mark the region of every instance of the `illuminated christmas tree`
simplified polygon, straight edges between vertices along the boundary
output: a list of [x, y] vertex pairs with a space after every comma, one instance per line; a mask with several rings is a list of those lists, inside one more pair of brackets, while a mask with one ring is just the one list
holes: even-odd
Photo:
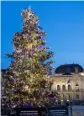
[[23, 27], [22, 32], [19, 32], [15, 33], [13, 38], [12, 41], [13, 46], [14, 50], [12, 54], [8, 54], [8, 56], [12, 58], [11, 63], [9, 68], [6, 74], [7, 78], [7, 82], [5, 85], [5, 94], [9, 99], [11, 104], [15, 101], [19, 100], [17, 101], [23, 100], [24, 103], [28, 101], [31, 101], [33, 105], [42, 106], [48, 106], [53, 105], [53, 104], [56, 99], [56, 92], [55, 94], [51, 92], [51, 86], [52, 84], [50, 80], [48, 75], [52, 73], [52, 69], [53, 69], [51, 65], [53, 62], [52, 60], [48, 60], [53, 56], [53, 52], [49, 51], [49, 48], [45, 46], [45, 38], [46, 34], [43, 30], [38, 24], [38, 18], [33, 11], [29, 8], [30, 9], [25, 9], [21, 14], [23, 18]]

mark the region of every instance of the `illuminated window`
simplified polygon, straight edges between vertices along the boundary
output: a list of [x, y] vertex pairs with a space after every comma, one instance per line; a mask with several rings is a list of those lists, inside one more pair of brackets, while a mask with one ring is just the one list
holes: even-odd
[[72, 90], [71, 85], [68, 85], [68, 91], [71, 91]]
[[63, 92], [64, 91], [66, 91], [66, 88], [64, 84], [62, 87]]
[[62, 90], [60, 89], [60, 85], [57, 85], [57, 91], [58, 91]]

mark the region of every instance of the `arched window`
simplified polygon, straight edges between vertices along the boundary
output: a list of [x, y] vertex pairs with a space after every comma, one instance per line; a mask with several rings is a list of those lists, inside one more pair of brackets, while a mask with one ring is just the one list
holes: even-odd
[[62, 90], [60, 89], [60, 85], [57, 85], [57, 91], [58, 91]]
[[72, 90], [71, 85], [68, 85], [68, 91], [71, 91]]
[[79, 85], [77, 83], [75, 86], [76, 91], [80, 90], [79, 89]]
[[66, 91], [66, 89], [65, 85], [62, 85], [62, 91]]
[[79, 86], [77, 83], [76, 86]]

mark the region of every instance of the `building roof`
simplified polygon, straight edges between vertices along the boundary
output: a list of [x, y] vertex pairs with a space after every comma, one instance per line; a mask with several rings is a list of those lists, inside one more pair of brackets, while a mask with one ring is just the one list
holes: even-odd
[[55, 73], [58, 74], [63, 74], [70, 75], [72, 73], [76, 73], [83, 72], [83, 67], [78, 64], [63, 64], [65, 65], [60, 65], [60, 66], [56, 68]]

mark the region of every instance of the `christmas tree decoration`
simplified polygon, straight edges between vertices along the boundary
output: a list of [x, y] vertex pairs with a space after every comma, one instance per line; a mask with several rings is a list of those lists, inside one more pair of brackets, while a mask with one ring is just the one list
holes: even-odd
[[53, 52], [49, 51], [49, 47], [45, 47], [45, 42], [44, 38], [46, 35], [46, 34], [43, 30], [38, 24], [39, 21], [38, 18], [33, 11], [29, 8], [30, 9], [25, 9], [21, 14], [21, 15], [23, 18], [23, 28], [22, 32], [18, 32], [14, 34], [12, 41], [12, 44], [14, 48], [14, 52], [13, 50], [12, 54], [7, 54], [9, 58], [10, 56], [11, 58], [11, 63], [8, 69], [8, 73], [4, 74], [7, 76], [7, 82], [5, 85], [5, 95], [9, 98], [10, 102], [11, 105], [13, 101], [15, 103], [14, 98], [15, 100], [17, 95], [18, 103], [19, 104], [20, 104], [19, 101], [21, 102], [21, 98], [24, 103], [31, 101], [33, 105], [34, 107], [34, 105], [39, 107], [40, 106], [45, 106], [45, 107], [51, 104], [50, 98], [54, 99], [54, 96], [52, 92], [51, 94], [51, 87], [52, 83], [47, 75], [49, 75], [52, 71], [52, 67], [50, 66], [53, 62], [51, 59], [49, 62], [49, 57], [50, 59], [53, 55]]

